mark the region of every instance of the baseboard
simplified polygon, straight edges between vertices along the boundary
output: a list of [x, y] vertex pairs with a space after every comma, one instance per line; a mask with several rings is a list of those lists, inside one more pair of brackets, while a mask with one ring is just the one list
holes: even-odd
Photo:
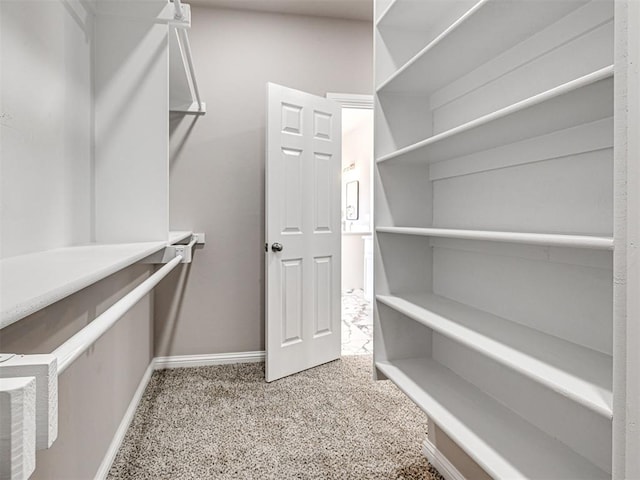
[[254, 351], [246, 352], [219, 354], [174, 356], [164, 357], [156, 357], [151, 361], [144, 374], [113, 438], [100, 466], [95, 476], [95, 480], [104, 480], [107, 476], [110, 469], [123, 441], [154, 370], [173, 368], [242, 363], [263, 362], [265, 358], [265, 351]]
[[155, 370], [163, 369], [217, 365], [243, 363], [263, 362], [265, 358], [265, 351], [251, 351], [249, 352], [226, 353], [220, 354], [190, 355], [159, 357], [154, 358]]
[[99, 468], [95, 476], [95, 480], [102, 480], [106, 478], [113, 462], [119, 450], [128, 429], [134, 417], [137, 407], [140, 402], [154, 370], [154, 360], [152, 360], [146, 370], [124, 415]]
[[429, 439], [425, 439], [423, 443], [422, 453], [446, 480], [466, 480], [464, 476], [459, 471]]

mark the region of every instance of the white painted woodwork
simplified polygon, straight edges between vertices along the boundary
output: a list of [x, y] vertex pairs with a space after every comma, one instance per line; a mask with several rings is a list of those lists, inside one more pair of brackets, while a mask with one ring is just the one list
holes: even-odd
[[[341, 145], [340, 108], [334, 101], [270, 83], [268, 87], [266, 186], [266, 300], [266, 380], [270, 381], [336, 359], [340, 357], [340, 317], [341, 227], [340, 223], [341, 175]], [[274, 252], [271, 248], [275, 242], [284, 246], [282, 252]]]
[[561, 339], [451, 300], [431, 294], [409, 294], [401, 296], [390, 296], [378, 295], [377, 300], [439, 333], [452, 339], [540, 383], [609, 419], [612, 415], [612, 361], [611, 356], [565, 341]]
[[424, 439], [422, 446], [422, 453], [427, 459], [438, 471], [446, 480], [467, 480], [438, 448], [428, 439]]
[[640, 130], [640, 2], [620, 1], [616, 3], [616, 84], [615, 97], [616, 127], [615, 134], [616, 144], [615, 173], [616, 193], [615, 197], [614, 306], [614, 374], [613, 475], [615, 479], [640, 478], [640, 428], [640, 326], [640, 256], [638, 251], [640, 244], [640, 140], [638, 134]]
[[0, 200], [2, 207], [0, 235], [0, 258], [4, 258], [91, 241], [92, 196], [91, 185], [91, 155], [92, 151], [91, 44], [86, 35], [93, 29], [93, 16], [85, 2], [1, 1], [0, 6], [0, 52], [2, 75], [0, 90]]
[[[459, 16], [409, 61], [386, 79], [382, 80], [378, 87], [378, 91], [411, 92], [415, 93], [433, 91], [458, 79], [465, 73], [473, 70], [497, 57], [511, 46], [521, 43], [553, 22], [588, 3], [587, 0], [574, 0], [562, 2], [503, 2], [495, 0], [485, 0], [476, 2], [463, 14]], [[442, 16], [446, 16], [456, 8], [468, 5], [472, 2], [424, 2], [398, 1], [395, 5], [407, 5], [407, 11], [417, 3], [424, 3], [418, 7], [424, 11], [423, 15], [400, 12], [400, 8], [390, 9], [390, 13], [394, 12], [398, 17], [402, 16], [405, 29], [409, 22], [414, 25], [427, 17], [430, 23]], [[452, 50], [458, 52], [455, 62], [451, 62], [448, 56]], [[499, 24], [502, 28], [490, 29], [486, 28], [487, 23]], [[476, 42], [469, 42], [469, 38], [475, 38]]]
[[167, 242], [143, 242], [124, 244], [95, 244], [57, 249], [4, 259], [0, 261], [0, 277], [12, 280], [3, 282], [0, 299], [2, 308], [0, 326], [5, 327], [114, 273], [164, 248]]
[[0, 480], [27, 480], [35, 470], [36, 461], [36, 382], [34, 377], [17, 377], [15, 378], [0, 378]]
[[[376, 61], [375, 134], [375, 269], [374, 354], [377, 378], [389, 378], [408, 394], [452, 440], [493, 478], [631, 478], [628, 473], [639, 466], [632, 446], [640, 445], [628, 419], [627, 375], [619, 373], [629, 340], [626, 285], [628, 254], [619, 250], [635, 243], [627, 241], [627, 208], [638, 210], [625, 191], [628, 167], [626, 143], [637, 126], [637, 111], [627, 108], [626, 99], [638, 93], [619, 72], [627, 73], [628, 32], [612, 0], [553, 2], [496, 0], [429, 2], [375, 0], [374, 44]], [[628, 116], [635, 129], [626, 130]], [[629, 74], [637, 81], [637, 66]]]
[[173, 28], [169, 30], [169, 82], [170, 86], [169, 107], [171, 111], [188, 109], [193, 104], [192, 86], [191, 86], [184, 52], [181, 47], [177, 29]]
[[178, 265], [182, 262], [183, 258], [179, 254], [167, 263], [110, 307], [104, 312], [54, 350], [52, 354], [57, 360], [57, 375], [61, 374], [78, 358], [86, 351], [103, 335], [111, 328], [131, 309], [143, 298], [153, 291], [154, 287]]
[[609, 477], [606, 473], [556, 439], [546, 434], [471, 384], [429, 358], [406, 358], [397, 360], [377, 361], [375, 365], [434, 420], [450, 438], [463, 447], [472, 458], [494, 478], [569, 479], [601, 479]]
[[581, 235], [567, 235], [511, 232], [504, 232], [469, 230], [436, 228], [385, 227], [378, 227], [376, 231], [382, 233], [391, 233], [409, 235], [480, 240], [536, 245], [583, 248], [592, 249], [613, 250], [613, 238]]
[[580, 124], [603, 119], [612, 115], [613, 69], [612, 65], [599, 70], [461, 125], [376, 159], [380, 162], [396, 159], [411, 161], [436, 162], [550, 133]]
[[168, 57], [169, 53], [168, 24], [156, 22], [156, 17], [162, 15], [167, 4], [161, 1], [146, 2], [129, 2], [124, 12], [120, 2], [100, 2], [100, 8], [110, 14], [96, 15], [95, 48], [94, 76], [95, 128], [95, 240], [99, 243], [122, 243], [156, 241], [166, 241], [169, 224], [168, 197], [169, 80]]
[[33, 377], [35, 381], [36, 404], [34, 413], [36, 433], [35, 448], [40, 449], [48, 449], [56, 439], [58, 434], [58, 368], [55, 356], [48, 354], [37, 354], [35, 355], [16, 355], [0, 364], [0, 378], [5, 379], [20, 377]]

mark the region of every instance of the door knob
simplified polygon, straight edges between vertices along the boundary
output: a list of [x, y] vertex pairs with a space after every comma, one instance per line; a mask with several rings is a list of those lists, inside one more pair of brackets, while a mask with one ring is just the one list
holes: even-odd
[[279, 252], [283, 250], [283, 245], [280, 243], [276, 242], [272, 244], [271, 248], [273, 252]]

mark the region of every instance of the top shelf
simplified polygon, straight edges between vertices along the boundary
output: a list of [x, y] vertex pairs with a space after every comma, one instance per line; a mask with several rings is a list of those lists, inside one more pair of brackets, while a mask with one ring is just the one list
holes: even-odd
[[192, 232], [170, 232], [168, 241], [144, 242], [121, 244], [93, 244], [60, 248], [2, 259], [0, 263], [0, 279], [2, 280], [0, 294], [0, 328], [3, 328], [115, 273], [141, 260], [171, 244], [176, 243], [190, 236]]
[[613, 66], [611, 65], [569, 82], [501, 109], [378, 158], [378, 163], [401, 158], [403, 162], [432, 163], [489, 149], [494, 147], [544, 135], [560, 130], [606, 118], [613, 115]]
[[[377, 92], [427, 93], [433, 91], [519, 43], [565, 15], [585, 4], [588, 0], [572, 0], [560, 2], [508, 2], [496, 0], [481, 0], [473, 5], [398, 70], [378, 86]], [[431, 1], [395, 0], [386, 10], [377, 24], [379, 29], [387, 27], [405, 30], [427, 29], [452, 8], [452, 1]], [[480, 37], [483, 41], [469, 41]], [[455, 52], [454, 58], [450, 52]]]

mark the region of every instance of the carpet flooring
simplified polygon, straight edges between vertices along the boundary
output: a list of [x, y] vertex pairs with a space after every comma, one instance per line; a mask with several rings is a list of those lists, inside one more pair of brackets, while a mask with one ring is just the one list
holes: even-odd
[[121, 448], [108, 475], [109, 480], [136, 479], [378, 479], [444, 480], [419, 452], [427, 430], [426, 416], [389, 381], [372, 382], [371, 356], [351, 356], [268, 384], [264, 382], [264, 363], [259, 363], [164, 370], [154, 373]]

